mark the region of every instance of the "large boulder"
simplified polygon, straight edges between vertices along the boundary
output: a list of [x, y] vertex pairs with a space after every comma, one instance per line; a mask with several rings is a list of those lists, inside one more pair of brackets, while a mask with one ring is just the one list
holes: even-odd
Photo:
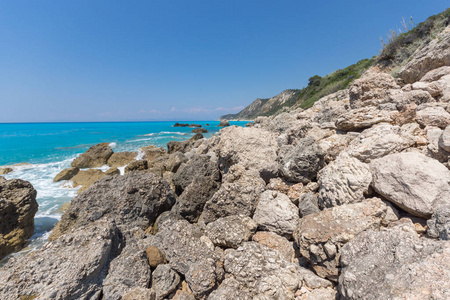
[[203, 135], [200, 133], [196, 133], [196, 134], [187, 140], [183, 141], [171, 141], [167, 144], [168, 154], [171, 154], [177, 152], [185, 153], [193, 149], [196, 144], [199, 140], [203, 139]]
[[138, 172], [132, 172], [122, 176], [117, 176], [107, 177], [93, 184], [90, 188], [73, 199], [69, 208], [63, 215], [53, 230], [50, 239], [54, 239], [68, 231], [69, 229], [74, 228], [109, 217], [114, 219], [118, 227], [124, 232], [134, 227], [138, 227], [145, 229], [155, 221], [159, 214], [170, 209], [175, 202], [175, 196], [165, 180], [150, 173]]
[[82, 170], [78, 172], [77, 172], [75, 176], [70, 179], [73, 183], [73, 187], [83, 186], [79, 189], [78, 193], [79, 192], [81, 192], [85, 190], [90, 187], [93, 183], [105, 177], [106, 175], [102, 170], [98, 169], [90, 169], [86, 170]]
[[109, 143], [101, 143], [91, 147], [84, 153], [79, 156], [72, 161], [71, 166], [81, 168], [93, 168], [100, 167], [106, 164], [109, 159], [113, 153], [113, 151], [109, 145]]
[[296, 254], [295, 252], [294, 243], [283, 237], [273, 232], [263, 231], [259, 231], [253, 235], [252, 240], [264, 246], [274, 250], [278, 251], [281, 256], [288, 262], [293, 262]]
[[343, 247], [341, 251], [341, 273], [339, 279], [338, 289], [343, 299], [446, 299], [450, 298], [450, 259], [450, 242], [440, 242], [427, 239], [420, 239], [415, 233], [407, 232], [398, 227], [392, 229], [387, 231], [369, 231], [362, 233]]
[[423, 126], [435, 126], [443, 129], [450, 125], [450, 115], [443, 107], [437, 106], [430, 106], [418, 111], [417, 112], [416, 117], [417, 123]]
[[226, 173], [232, 165], [239, 164], [250, 170], [254, 170], [258, 172], [263, 179], [267, 182], [278, 174], [278, 170], [276, 160], [278, 147], [274, 134], [267, 131], [255, 128], [247, 128], [232, 126], [220, 131], [220, 141], [217, 147], [220, 167]]
[[369, 188], [372, 178], [368, 164], [361, 162], [357, 159], [346, 155], [342, 155], [322, 169], [319, 179], [319, 204], [322, 208], [335, 206], [345, 204], [358, 202], [362, 201]]
[[28, 239], [32, 236], [34, 229], [34, 217], [38, 209], [38, 204], [36, 200], [36, 196], [37, 192], [29, 182], [18, 179], [7, 180], [0, 176], [0, 259], [12, 252], [20, 250], [26, 243]]
[[336, 281], [338, 277], [339, 268], [340, 249], [349, 241], [362, 232], [369, 229], [377, 229], [381, 227], [385, 219], [388, 208], [379, 198], [373, 198], [360, 203], [342, 205], [327, 209], [315, 214], [311, 214], [306, 216], [301, 219], [294, 233], [294, 238], [302, 256], [308, 259], [317, 274], [321, 277]]
[[218, 126], [219, 127], [225, 127], [230, 126], [230, 122], [227, 120], [221, 120]]
[[438, 207], [433, 214], [430, 220], [427, 221], [428, 230], [427, 231], [427, 235], [434, 238], [438, 238], [442, 240], [450, 240], [450, 204], [449, 204]]
[[446, 204], [450, 203], [450, 171], [442, 164], [435, 160], [417, 152], [408, 152], [406, 153], [391, 154], [371, 162], [370, 166], [373, 177], [372, 187], [378, 193], [391, 202], [408, 212], [416, 216], [429, 219], [436, 208], [441, 204]]
[[323, 167], [325, 154], [317, 144], [314, 138], [309, 137], [307, 138], [300, 139], [295, 147], [291, 147], [281, 152], [279, 160], [279, 169], [281, 174], [287, 181], [294, 182], [300, 182], [305, 184], [316, 178], [319, 170]]
[[147, 160], [133, 160], [125, 167], [124, 172], [125, 173], [127, 173], [135, 171], [144, 171], [148, 169], [148, 164]]
[[108, 269], [111, 261], [120, 251], [120, 234], [113, 222], [104, 220], [97, 223], [77, 228], [66, 235], [34, 252], [30, 255], [13, 258], [0, 270], [0, 298], [5, 300], [28, 299], [42, 300], [47, 299], [97, 299], [101, 297], [103, 281], [108, 273]]
[[175, 152], [175, 153], [170, 154], [166, 162], [165, 161], [165, 166], [164, 166], [167, 171], [175, 173], [181, 165], [181, 164], [186, 162], [189, 160], [188, 159], [183, 153], [179, 152]]
[[145, 160], [150, 161], [148, 162], [153, 161], [159, 157], [167, 155], [167, 154], [166, 150], [162, 147], [157, 147], [153, 145], [149, 145], [151, 146], [146, 146], [141, 148], [140, 150], [142, 154], [142, 159]]
[[234, 215], [238, 215], [252, 217], [255, 210], [260, 194], [265, 190], [265, 183], [256, 171], [248, 171], [239, 165], [234, 165], [223, 178], [223, 182], [219, 190], [206, 203], [201, 217], [202, 217], [205, 223], [209, 223], [218, 219], [219, 218]]
[[222, 278], [223, 270], [219, 263], [215, 264], [221, 257], [220, 253], [214, 251], [214, 245], [211, 249], [205, 239], [206, 238], [198, 227], [184, 220], [174, 220], [169, 218], [158, 226], [158, 232], [153, 236], [148, 236], [148, 244], [155, 246], [163, 252], [171, 268], [177, 272], [183, 275], [190, 288], [196, 297], [200, 298], [204, 297], [214, 289], [218, 280]]
[[224, 266], [225, 272], [229, 275], [213, 293], [207, 298], [211, 300], [219, 299], [223, 300], [234, 299], [294, 299], [295, 292], [302, 286], [302, 278], [298, 266], [285, 260], [278, 252], [254, 242], [247, 242], [237, 249], [229, 249], [225, 250], [225, 257]]
[[381, 110], [375, 107], [370, 106], [351, 110], [344, 113], [338, 118], [335, 124], [338, 129], [344, 131], [357, 131], [363, 129], [368, 128], [376, 124], [384, 122], [392, 122], [393, 113], [385, 110]]
[[266, 191], [261, 194], [254, 214], [253, 219], [258, 225], [260, 229], [274, 232], [282, 236], [291, 237], [293, 232], [297, 225], [299, 218], [297, 206], [293, 204], [287, 195], [273, 191]]
[[206, 227], [206, 234], [210, 239], [214, 245], [221, 247], [228, 248], [237, 248], [241, 244], [246, 241], [248, 241], [255, 232], [257, 228], [257, 224], [249, 217], [232, 216], [227, 216], [229, 217], [220, 218], [213, 222], [209, 223]]
[[137, 154], [136, 152], [130, 152], [127, 151], [123, 152], [119, 152], [112, 154], [110, 158], [108, 159], [107, 164], [110, 167], [121, 167], [126, 165], [133, 161], [136, 158]]
[[57, 182], [65, 180], [69, 180], [73, 178], [80, 170], [78, 167], [74, 167], [70, 168], [64, 169], [60, 172], [54, 177], [53, 182]]

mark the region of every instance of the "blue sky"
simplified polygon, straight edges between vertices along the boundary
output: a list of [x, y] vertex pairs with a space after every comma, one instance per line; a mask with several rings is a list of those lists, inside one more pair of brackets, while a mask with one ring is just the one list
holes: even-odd
[[102, 1], [88, 0], [67, 1], [1, 0], [0, 5], [0, 122], [93, 121], [174, 120], [213, 120], [223, 114], [237, 112], [255, 99], [272, 97], [285, 89], [304, 87], [312, 75], [325, 75], [333, 71], [377, 54], [381, 47], [379, 37], [385, 37], [391, 28], [399, 28], [403, 16], [407, 19], [412, 16], [416, 23], [447, 8], [449, 1], [400, 0], [392, 1], [318, 1], [212, 0]]

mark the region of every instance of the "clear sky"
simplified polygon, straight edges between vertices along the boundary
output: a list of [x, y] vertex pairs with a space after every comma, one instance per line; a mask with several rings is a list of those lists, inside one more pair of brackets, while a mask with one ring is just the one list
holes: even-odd
[[449, 6], [448, 0], [305, 1], [227, 0], [187, 0], [107, 1], [85, 0], [67, 1], [23, 0], [0, 0], [0, 122], [88, 121], [179, 120], [213, 120], [224, 114], [237, 112], [257, 98], [270, 98], [287, 88], [303, 88], [313, 74], [323, 75], [377, 54], [381, 47], [380, 36], [385, 38], [390, 29], [398, 28], [403, 17], [408, 20], [411, 15], [416, 23], [423, 21], [429, 16], [441, 12]]

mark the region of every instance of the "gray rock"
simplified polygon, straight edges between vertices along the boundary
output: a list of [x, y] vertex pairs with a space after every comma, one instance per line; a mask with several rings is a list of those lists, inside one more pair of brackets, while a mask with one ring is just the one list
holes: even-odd
[[163, 264], [165, 265], [160, 265], [153, 271], [152, 276], [152, 288], [156, 293], [156, 299], [159, 300], [164, 298], [169, 295], [176, 290], [180, 282], [180, 277], [177, 272], [171, 269], [171, 267], [167, 264]]
[[450, 171], [443, 165], [437, 161], [417, 152], [410, 152], [406, 153], [392, 154], [371, 162], [370, 166], [373, 177], [372, 187], [381, 195], [391, 202], [410, 213], [423, 218], [430, 218], [436, 208], [441, 204], [450, 203]]
[[147, 257], [145, 253], [141, 248], [137, 239], [133, 238], [129, 238], [126, 242], [125, 248], [121, 251], [120, 255], [116, 257], [111, 261], [107, 275], [103, 282], [103, 295], [104, 299], [119, 300], [123, 298], [121, 297], [135, 288], [147, 288], [151, 279], [151, 272]]
[[296, 265], [283, 259], [277, 251], [273, 250], [254, 242], [247, 242], [236, 250], [232, 249], [225, 250], [225, 257], [224, 266], [226, 273], [232, 275], [222, 282], [218, 289], [211, 294], [208, 299], [293, 299], [295, 293], [302, 285], [302, 279]]
[[254, 214], [253, 219], [258, 225], [258, 227], [264, 230], [271, 231], [283, 236], [290, 237], [297, 225], [299, 220], [298, 209], [291, 201], [287, 195], [273, 191], [266, 191], [261, 194]]
[[181, 164], [186, 162], [189, 160], [188, 159], [183, 153], [179, 152], [175, 152], [175, 153], [170, 154], [166, 162], [165, 163], [165, 168], [166, 170], [174, 173], [177, 172], [177, 171]]
[[440, 147], [444, 150], [450, 153], [450, 126], [447, 126], [443, 132], [439, 139], [439, 147]]
[[241, 244], [246, 241], [248, 241], [255, 232], [257, 228], [257, 225], [250, 217], [229, 216], [228, 217], [220, 218], [213, 222], [209, 223], [206, 227], [206, 234], [214, 244], [214, 245], [225, 248], [237, 248]]
[[281, 236], [273, 232], [262, 231], [258, 231], [257, 233], [253, 235], [252, 240], [264, 246], [274, 250], [278, 251], [281, 256], [288, 262], [294, 262], [295, 252], [294, 246], [292, 242]]
[[322, 169], [319, 179], [319, 206], [322, 208], [335, 206], [345, 204], [359, 202], [364, 199], [364, 194], [368, 191], [372, 178], [368, 165], [355, 158], [346, 155], [342, 155]]
[[53, 182], [57, 182], [65, 180], [69, 180], [77, 174], [80, 170], [80, 169], [76, 167], [72, 167], [72, 168], [65, 169], [60, 172], [54, 177]]
[[309, 138], [300, 139], [295, 147], [293, 147], [279, 158], [280, 164], [279, 166], [280, 172], [285, 179], [292, 182], [301, 182], [305, 184], [316, 178], [318, 171], [323, 167], [325, 154], [315, 142], [315, 138], [307, 137]]
[[421, 239], [413, 232], [406, 232], [400, 227], [396, 227], [387, 231], [368, 231], [362, 233], [343, 247], [341, 251], [341, 273], [339, 279], [338, 289], [342, 298], [348, 299], [450, 299], [450, 259], [450, 244], [426, 239]]
[[298, 226], [294, 232], [294, 239], [300, 251], [301, 255], [309, 261], [317, 274], [321, 277], [336, 281], [338, 276], [338, 270], [341, 247], [357, 235], [362, 232], [369, 229], [379, 229], [384, 221], [387, 211], [387, 207], [379, 198], [373, 198], [360, 203], [342, 205], [327, 209], [315, 214], [311, 214], [300, 219]]
[[38, 209], [38, 204], [36, 200], [36, 191], [30, 183], [24, 180], [16, 179], [7, 180], [0, 176], [0, 259], [12, 252], [20, 250], [26, 243], [28, 239], [32, 236], [34, 229], [34, 217]]
[[149, 145], [151, 146], [146, 146], [141, 148], [142, 153], [143, 151], [143, 155], [142, 159], [151, 162], [163, 156], [166, 156], [167, 154], [166, 150], [162, 147], [157, 147], [153, 145]]
[[196, 134], [187, 140], [185, 141], [172, 141], [167, 144], [168, 153], [171, 154], [177, 152], [185, 153], [193, 149], [197, 141], [204, 138], [204, 136], [200, 133], [196, 133]]
[[145, 229], [152, 224], [161, 213], [171, 208], [175, 201], [175, 196], [165, 180], [150, 173], [136, 172], [132, 172], [122, 176], [117, 176], [107, 177], [95, 183], [87, 190], [72, 200], [69, 208], [63, 215], [52, 232], [50, 238], [53, 239], [68, 231], [70, 228], [74, 228], [94, 222], [107, 217], [113, 218], [120, 229], [126, 231], [131, 228], [137, 227]]
[[150, 236], [148, 243], [157, 247], [163, 252], [172, 269], [183, 275], [190, 288], [196, 297], [200, 298], [204, 297], [212, 291], [215, 287], [218, 279], [222, 279], [223, 269], [216, 262], [221, 258], [219, 253], [214, 252], [202, 238], [203, 234], [198, 227], [184, 220], [174, 220], [169, 218], [158, 225], [158, 231], [155, 236]]
[[437, 106], [430, 106], [418, 111], [417, 112], [416, 117], [417, 123], [423, 126], [435, 126], [443, 129], [450, 125], [450, 115], [443, 107]]
[[106, 164], [108, 160], [111, 156], [113, 154], [113, 150], [110, 148], [109, 143], [100, 143], [89, 148], [87, 151], [76, 158], [74, 160], [71, 164], [71, 167], [86, 168], [93, 168], [100, 167]]
[[187, 163], [183, 163], [179, 168], [175, 174], [172, 180], [174, 184], [177, 195], [181, 195], [186, 188], [192, 183], [195, 178], [205, 177], [217, 182], [220, 181], [221, 175], [219, 170], [217, 164], [211, 161], [210, 156], [206, 155], [196, 155]]
[[265, 182], [260, 177], [258, 173], [245, 170], [241, 165], [234, 165], [224, 177], [223, 182], [220, 188], [205, 205], [203, 210], [202, 217], [205, 223], [213, 222], [219, 218], [234, 215], [248, 216], [252, 217], [255, 210], [260, 194], [265, 190]]
[[318, 198], [315, 193], [309, 192], [301, 195], [298, 206], [299, 208], [299, 217], [301, 218], [306, 216], [312, 214], [320, 212], [318, 204]]
[[122, 300], [155, 300], [156, 298], [156, 294], [153, 290], [145, 288], [133, 288], [133, 289], [126, 293], [122, 298]]
[[103, 220], [93, 224], [77, 228], [57, 240], [47, 244], [39, 250], [30, 255], [10, 259], [6, 265], [0, 269], [0, 298], [5, 300], [28, 299], [44, 300], [49, 299], [98, 299], [102, 292], [102, 283], [108, 273], [108, 269], [111, 261], [120, 251], [120, 245], [121, 241], [119, 231], [112, 221]]
[[427, 231], [427, 235], [434, 238], [438, 238], [442, 240], [450, 240], [450, 204], [449, 204], [438, 207], [433, 214], [430, 220], [427, 221], [428, 230]]

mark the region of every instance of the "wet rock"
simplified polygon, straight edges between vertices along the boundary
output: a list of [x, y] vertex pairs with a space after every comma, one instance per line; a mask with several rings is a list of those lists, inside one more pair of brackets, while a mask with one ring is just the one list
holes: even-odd
[[300, 219], [299, 223], [294, 233], [294, 239], [299, 248], [300, 252], [311, 264], [317, 274], [321, 277], [336, 281], [338, 276], [338, 270], [341, 247], [361, 232], [370, 229], [378, 229], [382, 224], [386, 215], [387, 207], [379, 198], [373, 198], [360, 203], [342, 205], [327, 209], [315, 214], [311, 214]]
[[53, 182], [57, 182], [65, 180], [69, 180], [73, 178], [80, 170], [80, 169], [76, 167], [72, 167], [72, 168], [65, 169], [60, 172], [54, 177]]
[[46, 245], [31, 255], [11, 259], [6, 266], [0, 269], [0, 298], [6, 300], [19, 299], [26, 296], [36, 299], [97, 299], [101, 295], [103, 281], [106, 277], [111, 260], [119, 253], [121, 241], [119, 231], [112, 221], [103, 220], [95, 224], [80, 227], [55, 241]]
[[416, 117], [417, 123], [423, 126], [435, 126], [443, 129], [450, 125], [450, 115], [443, 107], [435, 106], [431, 106], [418, 111], [417, 112]]
[[112, 154], [110, 158], [108, 159], [107, 164], [110, 167], [121, 167], [126, 165], [133, 161], [136, 158], [137, 154], [136, 152], [119, 152]]
[[450, 240], [450, 204], [449, 204], [438, 207], [433, 214], [430, 220], [427, 221], [428, 230], [427, 231], [428, 236], [435, 238], [438, 238], [442, 240]]
[[312, 214], [320, 212], [319, 211], [318, 198], [315, 193], [309, 192], [301, 195], [298, 206], [299, 206], [299, 214], [300, 218]]
[[359, 202], [364, 199], [364, 194], [367, 193], [370, 184], [372, 180], [372, 176], [368, 165], [359, 161], [358, 159], [344, 155], [340, 155], [337, 159], [326, 166], [321, 172], [319, 180], [319, 204], [321, 208], [330, 207], [345, 204]]
[[148, 258], [148, 262], [150, 266], [150, 267], [155, 268], [159, 265], [161, 264], [165, 264], [166, 262], [166, 260], [163, 253], [156, 247], [155, 246], [151, 246], [146, 249], [146, 253]]
[[13, 172], [13, 169], [9, 167], [3, 167], [5, 168], [0, 168], [0, 175], [5, 175], [10, 173]]
[[125, 167], [124, 172], [125, 174], [130, 172], [137, 171], [143, 171], [148, 169], [148, 162], [145, 160], [134, 160]]
[[196, 128], [191, 131], [193, 133], [208, 133], [208, 130], [203, 128]]
[[74, 160], [71, 164], [71, 167], [86, 168], [93, 168], [100, 167], [106, 164], [108, 160], [111, 156], [113, 154], [113, 150], [110, 148], [109, 143], [100, 143], [89, 148], [87, 151], [76, 158]]
[[288, 149], [286, 153], [282, 154], [279, 159], [280, 163], [279, 166], [280, 172], [287, 181], [294, 182], [300, 182], [306, 184], [310, 181], [316, 178], [318, 171], [323, 167], [325, 154], [316, 143], [314, 139], [310, 137], [301, 139], [296, 146]]
[[248, 216], [252, 217], [255, 210], [260, 194], [265, 190], [265, 182], [260, 177], [258, 173], [245, 170], [242, 166], [235, 164], [223, 178], [223, 182], [219, 189], [204, 206], [202, 217], [205, 223], [213, 222], [219, 218], [234, 215]]
[[83, 186], [79, 189], [78, 193], [84, 191], [88, 188], [95, 182], [105, 177], [106, 176], [104, 172], [102, 170], [98, 169], [89, 169], [87, 170], [82, 170], [80, 171], [71, 179], [73, 183], [73, 187]]
[[384, 122], [392, 122], [392, 113], [388, 111], [384, 110], [380, 110], [376, 107], [368, 106], [370, 107], [365, 107], [348, 111], [343, 114], [336, 122], [337, 129], [344, 131], [357, 131], [363, 129], [368, 128], [376, 124]]
[[450, 171], [443, 165], [437, 161], [417, 152], [409, 152], [407, 153], [391, 154], [371, 162], [370, 166], [373, 177], [372, 187], [381, 195], [388, 200], [406, 211], [416, 216], [424, 218], [430, 218], [436, 208], [441, 204], [450, 203]]
[[219, 127], [223, 127], [230, 126], [230, 124], [228, 120], [221, 120], [218, 126]]
[[160, 300], [164, 298], [169, 295], [176, 290], [180, 282], [180, 276], [173, 270], [172, 270], [170, 266], [166, 264], [159, 265], [153, 272], [152, 275], [152, 288], [156, 293], [156, 299]]
[[228, 217], [220, 218], [213, 222], [209, 223], [206, 227], [206, 234], [214, 244], [214, 245], [225, 248], [237, 248], [241, 244], [246, 241], [248, 241], [255, 232], [257, 228], [257, 225], [250, 217], [229, 216]]
[[217, 147], [220, 167], [226, 174], [231, 166], [239, 164], [250, 170], [256, 170], [266, 182], [277, 175], [278, 171], [276, 160], [278, 147], [274, 134], [267, 131], [255, 128], [246, 128], [234, 126], [221, 130], [220, 141]]
[[32, 236], [34, 229], [34, 217], [38, 209], [38, 204], [36, 200], [36, 191], [30, 183], [24, 180], [16, 179], [7, 180], [0, 176], [0, 259], [12, 252], [20, 250], [26, 243], [28, 239]]
[[193, 123], [188, 126], [190, 127], [192, 128], [193, 127], [199, 128], [203, 126], [202, 125]]
[[201, 133], [197, 133], [189, 139], [184, 141], [172, 141], [167, 144], [168, 154], [171, 154], [177, 152], [185, 153], [193, 149], [195, 144], [198, 140], [203, 139], [203, 135]]
[[344, 299], [425, 299], [445, 299], [450, 297], [450, 283], [448, 279], [450, 275], [450, 244], [426, 239], [419, 239], [416, 233], [406, 232], [399, 227], [386, 231], [368, 231], [362, 233], [343, 247], [341, 251], [341, 264], [342, 268], [338, 288], [339, 292]]
[[63, 215], [52, 232], [50, 239], [54, 239], [71, 229], [94, 222], [107, 217], [113, 218], [118, 226], [124, 231], [131, 228], [137, 227], [145, 229], [155, 221], [159, 214], [171, 208], [175, 201], [175, 197], [168, 185], [163, 179], [150, 173], [138, 172], [132, 172], [122, 176], [117, 176], [107, 177], [93, 184], [88, 190], [74, 198], [71, 202], [70, 208]]
[[284, 194], [273, 191], [266, 191], [261, 194], [254, 214], [253, 219], [261, 229], [274, 232], [280, 235], [288, 237], [291, 236], [298, 223], [299, 217], [298, 212], [298, 208], [290, 201], [289, 197]]

